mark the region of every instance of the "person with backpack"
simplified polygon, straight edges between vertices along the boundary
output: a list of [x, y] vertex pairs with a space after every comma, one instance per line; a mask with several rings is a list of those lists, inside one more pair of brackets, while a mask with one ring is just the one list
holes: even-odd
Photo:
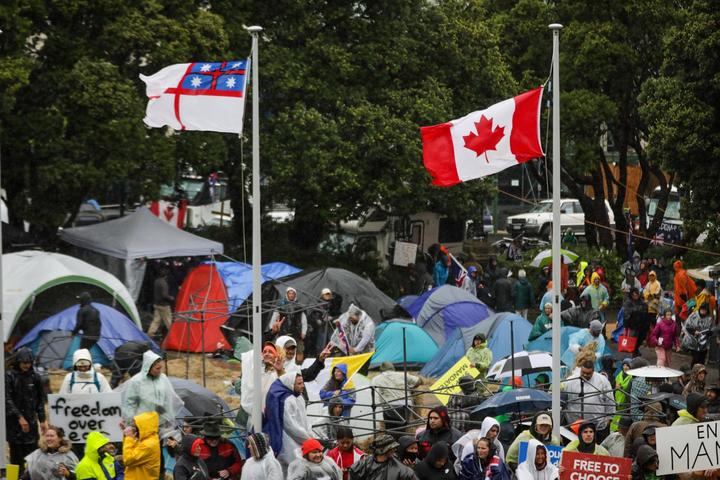
[[110, 392], [112, 389], [106, 377], [100, 372], [96, 371], [92, 363], [92, 358], [89, 350], [85, 349], [78, 349], [73, 354], [73, 371], [66, 375], [58, 393], [61, 394], [90, 394]]

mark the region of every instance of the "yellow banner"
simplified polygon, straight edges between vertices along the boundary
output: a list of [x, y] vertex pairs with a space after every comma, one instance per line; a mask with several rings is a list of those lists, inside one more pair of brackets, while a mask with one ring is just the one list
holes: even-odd
[[460, 378], [464, 375], [468, 375], [474, 378], [479, 375], [479, 371], [470, 365], [470, 362], [466, 356], [462, 356], [460, 360], [432, 385], [431, 389], [444, 406], [448, 404], [451, 394], [457, 393], [461, 390], [458, 384]]
[[347, 365], [347, 377], [348, 381], [345, 388], [352, 388], [354, 387], [351, 381], [352, 378], [373, 355], [375, 351], [351, 356], [341, 357], [333, 357], [327, 360], [331, 360], [329, 367], [331, 373], [333, 368], [339, 364], [343, 363]]

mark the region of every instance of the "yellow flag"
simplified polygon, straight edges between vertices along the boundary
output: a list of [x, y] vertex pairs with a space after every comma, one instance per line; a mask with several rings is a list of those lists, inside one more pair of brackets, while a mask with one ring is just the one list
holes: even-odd
[[451, 394], [457, 393], [461, 390], [458, 383], [460, 378], [464, 375], [469, 375], [474, 378], [479, 375], [479, 371], [471, 366], [470, 362], [466, 356], [462, 356], [460, 360], [432, 385], [431, 389], [444, 406], [448, 404]]
[[358, 372], [367, 361], [371, 358], [375, 351], [370, 352], [351, 356], [329, 358], [330, 362], [329, 367], [329, 371], [332, 372], [332, 369], [339, 364], [343, 363], [347, 365], [347, 382], [344, 389], [355, 388], [351, 381], [354, 374]]

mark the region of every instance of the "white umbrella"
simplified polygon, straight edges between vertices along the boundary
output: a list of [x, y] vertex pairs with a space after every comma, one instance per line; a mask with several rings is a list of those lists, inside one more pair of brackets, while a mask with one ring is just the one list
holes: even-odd
[[626, 373], [633, 376], [651, 378], [672, 378], [682, 376], [682, 372], [671, 368], [660, 366], [651, 365], [630, 370]]
[[552, 357], [548, 352], [538, 351], [527, 352], [527, 350], [514, 354], [514, 373], [512, 362], [513, 364], [512, 356], [505, 357], [497, 361], [488, 371], [487, 378], [494, 379], [506, 378], [514, 376], [522, 376], [530, 374], [552, 370]]
[[[542, 251], [537, 254], [530, 264], [530, 266], [539, 268], [548, 265], [552, 262], [552, 253], [551, 249], [547, 249]], [[568, 264], [574, 263], [579, 257], [578, 255], [570, 251], [565, 249], [561, 249], [561, 253], [563, 261], [563, 263]]]

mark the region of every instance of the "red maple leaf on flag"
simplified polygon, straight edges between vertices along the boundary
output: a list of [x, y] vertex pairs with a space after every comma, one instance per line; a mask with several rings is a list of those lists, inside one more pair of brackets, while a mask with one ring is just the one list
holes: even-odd
[[464, 147], [474, 151], [479, 158], [484, 152], [486, 161], [488, 164], [487, 150], [495, 150], [498, 143], [504, 135], [504, 127], [496, 126], [494, 131], [492, 127], [492, 119], [488, 119], [482, 114], [480, 121], [475, 123], [477, 133], [473, 132], [463, 137], [465, 142]]

